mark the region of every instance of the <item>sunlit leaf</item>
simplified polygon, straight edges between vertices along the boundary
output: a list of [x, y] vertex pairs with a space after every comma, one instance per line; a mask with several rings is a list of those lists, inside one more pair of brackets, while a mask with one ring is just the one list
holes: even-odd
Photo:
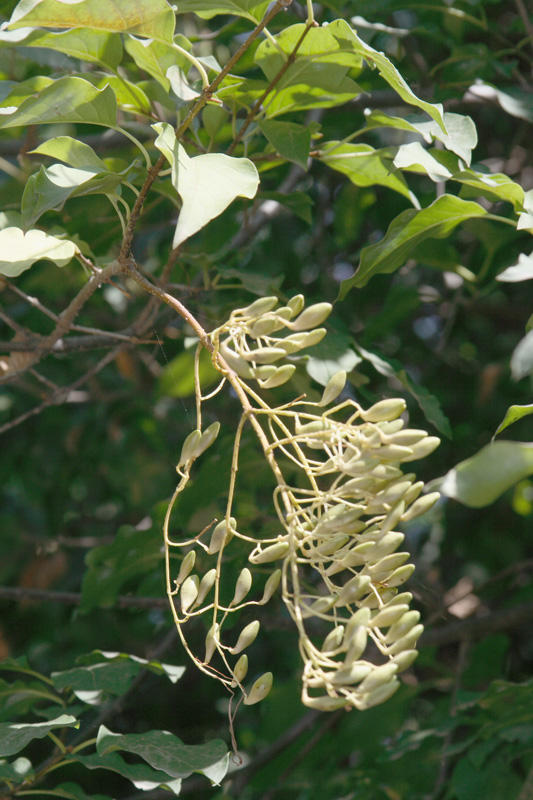
[[31, 740], [43, 738], [51, 731], [58, 728], [69, 727], [78, 727], [79, 723], [73, 716], [63, 715], [51, 721], [39, 723], [0, 723], [0, 756], [9, 756], [21, 751]]
[[172, 167], [172, 181], [182, 200], [182, 205], [173, 241], [173, 247], [177, 246], [201, 229], [211, 220], [218, 216], [238, 197], [253, 198], [259, 185], [259, 179], [256, 167], [248, 158], [235, 158], [222, 154], [205, 154], [191, 158], [177, 141], [172, 127], [163, 123], [158, 123], [152, 127], [159, 135], [155, 143], [168, 160]]
[[440, 492], [468, 506], [478, 508], [490, 505], [517, 482], [533, 474], [533, 444], [507, 441], [496, 441], [486, 446], [472, 457], [458, 464], [437, 482]]
[[294, 123], [271, 120], [264, 120], [258, 124], [262, 132], [273, 147], [282, 158], [295, 163], [302, 167], [306, 171], [309, 154], [311, 139], [311, 135], [309, 127]]
[[414, 204], [416, 204], [416, 200], [409, 188], [402, 173], [394, 169], [393, 161], [394, 151], [390, 147], [377, 150], [366, 144], [342, 144], [338, 142], [327, 142], [322, 146], [319, 159], [333, 169], [346, 175], [355, 186], [383, 185], [401, 194]]
[[466, 201], [454, 196], [445, 194], [438, 198], [428, 207], [420, 211], [408, 210], [401, 213], [390, 225], [385, 236], [381, 241], [362, 250], [360, 265], [355, 275], [342, 283], [340, 295], [342, 299], [352, 287], [364, 287], [373, 275], [393, 272], [404, 263], [416, 245], [428, 238], [441, 239], [446, 237], [461, 223], [469, 219], [484, 216], [487, 212], [477, 203]]
[[79, 252], [78, 248], [73, 242], [62, 240], [38, 230], [30, 230], [26, 232], [16, 227], [8, 227], [0, 231], [0, 274], [10, 277], [16, 277], [33, 265], [37, 261], [44, 259], [50, 260], [60, 267], [65, 266]]
[[529, 256], [523, 253], [519, 254], [517, 264], [510, 266], [501, 272], [496, 278], [498, 281], [515, 283], [533, 279], [533, 251]]
[[469, 87], [468, 93], [487, 101], [497, 101], [504, 111], [512, 116], [530, 121], [533, 121], [533, 99], [530, 94], [523, 92], [518, 93], [514, 95], [508, 92], [505, 92], [488, 83], [478, 80], [475, 84]]
[[519, 380], [528, 375], [533, 374], [533, 331], [529, 331], [518, 344], [513, 352], [510, 363], [512, 376], [515, 380]]
[[208, 776], [213, 782], [218, 784], [226, 774], [228, 763], [228, 748], [222, 740], [214, 740], [203, 745], [186, 745], [170, 732], [153, 730], [143, 734], [114, 734], [102, 725], [99, 730], [97, 742], [98, 755], [104, 756], [120, 749], [140, 756], [154, 769], [163, 771], [175, 778], [186, 778], [193, 772], [199, 772]]
[[255, 22], [260, 21], [264, 16], [269, 4], [269, 0], [183, 0], [178, 5], [178, 14], [192, 12], [205, 19], [209, 19], [217, 15], [234, 15], [243, 17]]
[[94, 650], [93, 652], [77, 657], [77, 663], [91, 666], [100, 665], [106, 661], [115, 664], [131, 664], [136, 665], [137, 670], [144, 669], [158, 675], [165, 675], [172, 683], [176, 683], [184, 674], [185, 668], [181, 666], [176, 666], [163, 663], [155, 659], [147, 660], [131, 654], [98, 650]]
[[[167, 72], [170, 67], [177, 66], [187, 73], [191, 62], [171, 45], [159, 41], [142, 39], [130, 35], [125, 37], [125, 49], [141, 69], [153, 77], [168, 92], [170, 87], [170, 83], [167, 77]], [[188, 51], [192, 49], [190, 42], [183, 35], [177, 35], [174, 40], [179, 46]]]
[[117, 32], [127, 32], [171, 42], [175, 24], [175, 15], [166, 0], [83, 0], [83, 2], [62, 2], [62, 0], [21, 0], [15, 9], [8, 24], [10, 30], [21, 27], [84, 28]]
[[400, 169], [411, 169], [415, 171], [425, 172], [433, 181], [438, 182], [444, 181], [452, 177], [452, 173], [418, 142], [412, 142], [412, 143], [401, 145], [393, 161], [394, 166]]
[[130, 780], [136, 788], [142, 791], [150, 791], [161, 787], [170, 789], [176, 795], [180, 794], [181, 784], [181, 778], [176, 779], [162, 771], [155, 770], [144, 763], [131, 764], [126, 762], [117, 752], [111, 752], [105, 755], [98, 754], [90, 755], [70, 755], [68, 761], [78, 763], [89, 769], [103, 769], [115, 772]]
[[58, 79], [39, 92], [26, 97], [19, 106], [13, 105], [0, 107], [0, 128], [6, 128], [37, 124], [54, 124], [69, 122], [101, 125], [113, 128], [116, 124], [117, 102], [113, 91], [109, 86], [99, 91], [83, 78], [69, 76]]
[[520, 419], [533, 413], [533, 404], [528, 405], [513, 405], [509, 407], [502, 422], [498, 427], [494, 435], [495, 436], [497, 435], [507, 427]]
[[[115, 70], [118, 66], [122, 57], [122, 47], [120, 38], [118, 34], [88, 29], [76, 29], [58, 33], [47, 31], [28, 29], [23, 28], [15, 31], [0, 31], [0, 46], [8, 46], [13, 43], [27, 47], [38, 47], [49, 48], [73, 57]], [[20, 42], [20, 34], [25, 31], [28, 35]]]
[[487, 174], [470, 170], [457, 172], [452, 176], [453, 180], [459, 183], [464, 187], [461, 191], [461, 196], [466, 198], [480, 196], [496, 202], [503, 200], [512, 204], [517, 213], [523, 208], [525, 194], [522, 187], [507, 176], [501, 173]]

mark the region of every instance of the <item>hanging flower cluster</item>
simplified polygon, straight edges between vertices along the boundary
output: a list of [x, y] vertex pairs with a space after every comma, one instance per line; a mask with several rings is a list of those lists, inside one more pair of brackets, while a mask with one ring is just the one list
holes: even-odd
[[[382, 400], [366, 411], [350, 399], [328, 409], [345, 387], [346, 374], [342, 371], [331, 378], [318, 404], [299, 399], [285, 406], [271, 407], [249, 384], [255, 380], [262, 389], [272, 389], [288, 381], [296, 368], [292, 363], [275, 364], [321, 340], [327, 331], [319, 327], [330, 313], [331, 304], [321, 303], [305, 308], [301, 294], [277, 309], [277, 298], [263, 298], [245, 308], [233, 311], [228, 321], [211, 334], [214, 366], [231, 382], [244, 408], [236, 434], [226, 513], [222, 521], [190, 540], [174, 541], [168, 531], [173, 504], [185, 486], [194, 460], [210, 446], [218, 434], [219, 422], [201, 431], [201, 388], [197, 379], [197, 428], [185, 441], [177, 470], [181, 478], [168, 509], [165, 525], [167, 564], [167, 588], [174, 618], [184, 645], [202, 670], [222, 681], [229, 689], [240, 687], [247, 705], [266, 697], [272, 685], [272, 673], [263, 674], [248, 690], [243, 685], [249, 664], [245, 651], [258, 636], [260, 624], [256, 619], [242, 629], [233, 644], [222, 639], [222, 629], [228, 615], [250, 606], [266, 604], [281, 585], [281, 595], [296, 626], [304, 666], [302, 700], [307, 706], [327, 711], [343, 707], [368, 708], [387, 700], [399, 687], [397, 675], [411, 665], [417, 656], [416, 643], [422, 630], [418, 612], [409, 610], [410, 593], [398, 591], [413, 571], [408, 552], [397, 552], [405, 537], [396, 527], [430, 509], [439, 494], [422, 495], [423, 483], [412, 473], [404, 473], [399, 465], [423, 458], [436, 448], [440, 440], [421, 430], [405, 429], [401, 416], [406, 406], [402, 399]], [[239, 532], [232, 511], [242, 429], [247, 420], [253, 425], [277, 484], [273, 498], [282, 530], [275, 539], [261, 539]], [[242, 567], [230, 603], [221, 603], [225, 552], [232, 540], [247, 543], [249, 566]], [[203, 615], [210, 620], [203, 653], [195, 655], [190, 650], [184, 630], [191, 619]], [[253, 565], [273, 565], [259, 598], [250, 600]], [[170, 553], [173, 546], [187, 550], [176, 578], [172, 578]], [[213, 565], [201, 576], [194, 572], [198, 552]], [[211, 666], [216, 653], [219, 661]]]

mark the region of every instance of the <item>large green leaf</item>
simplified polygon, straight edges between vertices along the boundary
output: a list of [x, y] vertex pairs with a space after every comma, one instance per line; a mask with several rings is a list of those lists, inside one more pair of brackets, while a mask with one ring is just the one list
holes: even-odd
[[16, 227], [8, 227], [0, 231], [0, 274], [9, 277], [16, 277], [33, 265], [37, 261], [44, 259], [49, 260], [61, 267], [69, 263], [75, 254], [79, 252], [78, 248], [73, 242], [56, 238], [39, 230], [30, 230], [26, 232]]
[[295, 163], [302, 167], [302, 169], [307, 170], [311, 139], [311, 135], [309, 127], [289, 122], [284, 122], [273, 120], [264, 120], [258, 124], [260, 129], [270, 143], [282, 158]]
[[337, 20], [328, 26], [312, 28], [308, 31], [291, 63], [287, 69], [286, 64], [305, 31], [305, 24], [297, 24], [284, 29], [276, 38], [275, 44], [269, 39], [264, 40], [257, 49], [254, 61], [262, 70], [269, 82], [275, 79], [281, 69], [285, 70], [264, 104], [267, 116], [272, 117], [278, 114], [315, 107], [328, 107], [344, 103], [360, 94], [361, 89], [346, 75], [351, 68], [361, 69], [361, 58], [354, 51], [352, 44], [338, 34], [341, 21]]
[[172, 127], [164, 123], [158, 123], [152, 126], [159, 135], [155, 143], [172, 166], [172, 181], [182, 200], [182, 205], [172, 245], [176, 247], [205, 226], [209, 221], [218, 216], [238, 197], [254, 198], [259, 185], [259, 178], [256, 167], [248, 158], [235, 158], [221, 154], [206, 154], [191, 158], [177, 141]]
[[194, 772], [199, 772], [207, 776], [214, 783], [219, 784], [226, 774], [228, 765], [228, 749], [222, 740], [214, 740], [202, 745], [188, 746], [170, 732], [153, 730], [143, 734], [115, 734], [102, 725], [99, 730], [97, 741], [97, 750], [99, 755], [104, 756], [117, 750], [121, 750], [141, 756], [154, 769], [163, 771], [175, 778], [184, 779]]
[[462, 185], [461, 196], [467, 198], [477, 196], [482, 196], [494, 202], [503, 201], [511, 203], [517, 213], [523, 210], [525, 197], [523, 188], [506, 175], [501, 173], [488, 174], [471, 170], [455, 172], [451, 178]]
[[0, 46], [11, 46], [15, 44], [26, 47], [40, 47], [52, 49], [66, 54], [73, 57], [115, 70], [118, 66], [122, 57], [122, 46], [119, 34], [87, 29], [78, 29], [61, 32], [54, 32], [39, 30], [31, 30], [25, 38], [21, 40], [20, 33], [28, 33], [27, 28], [15, 31], [6, 31], [0, 32]]
[[142, 763], [129, 764], [116, 752], [111, 752], [105, 755], [96, 754], [86, 755], [71, 755], [68, 760], [74, 763], [79, 763], [89, 769], [103, 769], [118, 773], [132, 782], [135, 787], [142, 791], [150, 791], [160, 787], [167, 788], [177, 796], [180, 792], [182, 779], [176, 779], [162, 771], [154, 770], [146, 764]]
[[533, 444], [507, 441], [496, 441], [486, 446], [472, 457], [458, 464], [437, 482], [439, 491], [444, 494], [457, 500], [467, 506], [478, 508], [490, 505], [517, 482], [533, 474]]
[[31, 741], [37, 738], [39, 739], [44, 737], [51, 731], [58, 728], [69, 727], [78, 727], [79, 723], [73, 716], [63, 715], [51, 721], [39, 723], [4, 723], [0, 724], [0, 756], [9, 756], [19, 752]]
[[420, 211], [408, 210], [396, 217], [390, 225], [385, 236], [381, 241], [362, 250], [360, 265], [355, 275], [342, 283], [340, 295], [343, 299], [351, 288], [364, 286], [373, 275], [393, 272], [404, 263], [415, 246], [427, 239], [441, 239], [446, 237], [461, 223], [469, 219], [484, 216], [487, 212], [477, 203], [466, 201], [452, 195], [444, 194], [436, 200], [428, 207]]
[[74, 2], [66, 0], [22, 0], [16, 7], [8, 24], [9, 29], [24, 27], [79, 28], [90, 28], [98, 30], [117, 32], [129, 32], [147, 37], [171, 42], [175, 25], [175, 15], [166, 0], [83, 0], [83, 2]]
[[0, 721], [12, 721], [17, 718], [28, 713], [37, 703], [42, 704], [44, 700], [53, 705], [65, 707], [63, 699], [41, 682], [19, 680], [8, 682], [0, 679]]
[[234, 15], [243, 17], [255, 22], [260, 21], [264, 16], [269, 4], [269, 0], [183, 0], [178, 4], [177, 13], [190, 13], [192, 12], [205, 19], [210, 19], [217, 15]]
[[342, 144], [338, 142], [328, 142], [323, 145], [319, 159], [333, 169], [347, 176], [353, 184], [360, 186], [383, 185], [401, 194], [416, 205], [416, 199], [409, 189], [402, 173], [394, 169], [393, 160], [394, 151], [390, 147], [377, 150], [366, 144]]
[[520, 419], [533, 413], [533, 404], [528, 405], [511, 405], [508, 409], [502, 422], [498, 427], [494, 435], [495, 436], [497, 435], [507, 427]]
[[35, 154], [46, 155], [59, 160], [73, 167], [78, 168], [91, 167], [99, 171], [104, 171], [107, 169], [105, 163], [88, 144], [80, 141], [69, 136], [60, 136], [47, 140], [31, 151], [31, 154]]
[[0, 128], [6, 128], [39, 124], [80, 123], [101, 125], [112, 128], [116, 127], [117, 104], [114, 92], [109, 86], [101, 90], [96, 89], [91, 83], [79, 77], [69, 76], [54, 81], [36, 94], [30, 94], [19, 104], [0, 107]]
[[[176, 65], [187, 73], [191, 65], [190, 61], [172, 46], [159, 41], [142, 39], [130, 35], [125, 38], [125, 48], [138, 66], [158, 81], [168, 94], [170, 83], [166, 75], [169, 68]], [[177, 35], [173, 41], [188, 52], [193, 48], [190, 43], [183, 35]]]
[[431, 152], [427, 150], [418, 142], [412, 142], [399, 147], [393, 161], [394, 166], [399, 169], [406, 169], [421, 172], [425, 172], [433, 181], [438, 182], [444, 181], [452, 177], [452, 174], [445, 164], [442, 164]]

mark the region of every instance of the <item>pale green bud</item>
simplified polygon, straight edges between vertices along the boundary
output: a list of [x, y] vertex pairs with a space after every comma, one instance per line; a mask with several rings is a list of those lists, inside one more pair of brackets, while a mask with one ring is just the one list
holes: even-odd
[[204, 661], [207, 665], [211, 660], [217, 647], [219, 639], [219, 626], [220, 625], [216, 624], [210, 628], [206, 636], [205, 643], [206, 652]]
[[420, 613], [415, 610], [405, 612], [401, 617], [390, 629], [385, 638], [386, 644], [390, 644], [406, 635], [419, 621], [420, 617]]
[[184, 557], [182, 561], [177, 579], [175, 581], [176, 586], [180, 586], [192, 570], [195, 564], [196, 557], [196, 553], [194, 550], [190, 550]]
[[394, 656], [393, 661], [395, 663], [398, 665], [398, 673], [402, 672], [409, 668], [414, 662], [417, 658], [419, 654], [415, 648], [411, 650], [406, 650]]
[[248, 624], [242, 631], [234, 648], [230, 648], [230, 652], [235, 655], [239, 653], [251, 645], [257, 636], [259, 631], [260, 625], [259, 621], [256, 620]]
[[413, 429], [405, 429], [387, 436], [388, 443], [409, 447], [423, 439], [428, 435], [426, 431]]
[[323, 407], [328, 405], [339, 396], [345, 387], [347, 375], [346, 371], [342, 370], [333, 375], [329, 380], [324, 389], [321, 400], [318, 404], [319, 406]]
[[399, 688], [401, 684], [398, 680], [393, 680], [378, 687], [373, 691], [363, 696], [356, 705], [361, 711], [383, 703], [392, 697]]
[[355, 663], [350, 666], [346, 667], [339, 670], [331, 677], [330, 682], [335, 686], [348, 686], [361, 682], [371, 672], [372, 668], [369, 664], [363, 663]]
[[183, 444], [180, 457], [177, 468], [193, 460], [197, 455], [197, 450], [202, 438], [202, 434], [200, 430], [196, 429], [187, 436]]
[[226, 520], [223, 520], [217, 524], [213, 531], [207, 553], [212, 555], [218, 552], [224, 544], [228, 543], [234, 535], [236, 524], [235, 518], [231, 517], [229, 521], [231, 525], [227, 531]]
[[271, 389], [282, 385], [291, 379], [296, 369], [296, 366], [292, 364], [286, 364], [276, 369], [273, 375], [265, 380], [260, 380], [259, 383], [262, 389]]
[[281, 569], [277, 569], [270, 575], [266, 582], [262, 598], [260, 602], [261, 605], [266, 604], [271, 598], [276, 591], [280, 583], [282, 574]]
[[255, 681], [250, 690], [250, 691], [243, 701], [245, 705], [252, 705], [264, 699], [269, 693], [272, 687], [273, 681], [273, 674], [269, 672], [263, 675]]
[[371, 548], [367, 548], [364, 552], [367, 559], [371, 561], [375, 561], [388, 555], [395, 552], [405, 539], [405, 535], [402, 533], [394, 531], [389, 531], [376, 542]]
[[217, 437], [220, 429], [220, 424], [218, 421], [214, 421], [202, 434], [201, 439], [197, 448], [196, 452], [195, 457], [199, 456], [213, 444]]
[[406, 493], [404, 499], [407, 507], [416, 500], [419, 496], [421, 492], [424, 487], [424, 481], [418, 481], [413, 483], [410, 489]]
[[314, 346], [324, 339], [323, 338], [327, 335], [327, 330], [323, 328], [318, 328], [305, 334], [305, 338], [304, 343], [302, 347], [306, 348]]
[[351, 665], [353, 661], [357, 661], [361, 656], [366, 648], [368, 637], [367, 629], [365, 625], [360, 625], [356, 627], [347, 643], [347, 649], [344, 663], [347, 667]]
[[385, 518], [381, 524], [381, 530], [383, 534], [385, 534], [393, 529], [398, 523], [402, 517], [405, 510], [405, 505], [404, 501], [400, 501], [389, 513]]
[[368, 676], [363, 681], [359, 687], [359, 691], [362, 693], [371, 692], [378, 688], [378, 687], [390, 682], [394, 677], [398, 670], [398, 665], [391, 661], [386, 664], [374, 668]]
[[236, 583], [235, 592], [234, 596], [230, 604], [230, 606], [239, 604], [250, 591], [252, 584], [252, 574], [248, 568], [243, 568], [240, 573]]
[[216, 575], [217, 570], [213, 568], [206, 573], [203, 577], [200, 583], [198, 590], [198, 594], [196, 598], [195, 605], [197, 606], [201, 604], [215, 583]]
[[233, 313], [238, 313], [248, 317], [261, 316], [273, 310], [278, 303], [278, 298], [273, 296], [266, 296], [258, 299], [242, 309], [238, 309]]
[[343, 625], [339, 625], [334, 628], [326, 637], [322, 646], [321, 651], [324, 652], [331, 652], [337, 650], [341, 645], [343, 641], [345, 629]]
[[381, 430], [383, 434], [388, 435], [396, 433], [401, 430], [404, 426], [404, 421], [400, 418], [392, 421], [382, 422], [376, 423], [377, 427]]
[[426, 438], [415, 444], [411, 447], [412, 453], [410, 456], [402, 459], [404, 463], [409, 461], [413, 461], [424, 458], [435, 450], [440, 445], [440, 438], [432, 436], [427, 436]]
[[377, 453], [380, 459], [395, 462], [403, 462], [408, 461], [413, 452], [412, 448], [405, 447], [398, 445], [393, 444], [389, 445], [381, 445], [378, 450]]
[[414, 564], [405, 564], [397, 568], [387, 579], [387, 586], [393, 588], [402, 585], [411, 576], [415, 569]]
[[253, 378], [253, 371], [251, 365], [243, 358], [234, 351], [228, 347], [225, 343], [220, 343], [220, 354], [230, 369], [234, 371], [240, 378]]
[[270, 314], [258, 319], [250, 327], [250, 335], [255, 338], [267, 336], [285, 326], [285, 320], [278, 318], [279, 315]]
[[180, 594], [181, 608], [184, 613], [188, 610], [195, 601], [198, 594], [200, 581], [197, 575], [193, 575], [188, 577], [187, 577], [181, 587]]
[[395, 655], [406, 650], [409, 650], [413, 649], [418, 639], [423, 631], [423, 625], [419, 624], [414, 626], [406, 635], [399, 639], [389, 646], [389, 650], [390, 654]]
[[371, 620], [371, 611], [367, 608], [361, 608], [352, 615], [346, 626], [345, 635], [345, 640], [344, 638], [345, 645], [344, 650], [347, 646], [347, 643], [351, 637], [355, 629], [359, 626], [369, 627], [368, 626]]
[[382, 480], [392, 480], [398, 478], [403, 477], [402, 471], [397, 467], [387, 464], [379, 464], [371, 470], [371, 475], [376, 478]]
[[247, 673], [248, 669], [248, 656], [244, 653], [239, 659], [236, 664], [233, 671], [234, 679], [231, 683], [231, 686], [234, 687], [241, 683]]
[[437, 501], [440, 496], [439, 492], [433, 492], [421, 497], [415, 501], [407, 511], [402, 515], [402, 521], [408, 521], [429, 511]]
[[331, 312], [333, 306], [329, 303], [324, 302], [312, 305], [305, 309], [291, 325], [292, 329], [296, 331], [303, 331], [315, 328], [323, 323], [327, 318]]
[[348, 702], [346, 698], [340, 697], [337, 698], [328, 696], [315, 697], [311, 697], [307, 696], [302, 697], [302, 701], [304, 705], [310, 708], [323, 711], [334, 711], [344, 707]]
[[402, 552], [398, 553], [393, 553], [380, 559], [377, 563], [368, 566], [367, 568], [372, 578], [373, 582], [383, 580], [392, 572], [403, 564], [409, 559], [410, 555], [408, 552]]
[[401, 415], [405, 410], [407, 406], [405, 400], [398, 398], [390, 398], [378, 402], [372, 406], [367, 410], [362, 412], [363, 419], [368, 422], [375, 422], [390, 421], [395, 419]]
[[287, 307], [291, 309], [292, 317], [298, 315], [304, 307], [305, 301], [303, 294], [299, 294], [292, 297], [287, 303]]
[[373, 617], [370, 623], [371, 627], [384, 628], [390, 627], [400, 620], [405, 613], [409, 611], [409, 606], [405, 604], [400, 604], [396, 605], [388, 606], [379, 611], [375, 617]]
[[349, 535], [341, 534], [343, 535], [334, 536], [328, 541], [327, 541], [316, 548], [317, 553], [322, 557], [331, 555], [341, 549], [350, 539]]
[[358, 600], [366, 594], [370, 587], [371, 579], [369, 575], [356, 575], [344, 585], [338, 597], [336, 605], [349, 605]]
[[249, 351], [240, 351], [239, 355], [248, 362], [252, 361], [261, 364], [270, 364], [286, 356], [285, 350], [277, 347], [262, 347]]
[[276, 560], [285, 556], [288, 551], [290, 546], [288, 542], [279, 542], [265, 548], [264, 550], [257, 548], [252, 552], [248, 558], [249, 561], [254, 564], [261, 564], [270, 562]]

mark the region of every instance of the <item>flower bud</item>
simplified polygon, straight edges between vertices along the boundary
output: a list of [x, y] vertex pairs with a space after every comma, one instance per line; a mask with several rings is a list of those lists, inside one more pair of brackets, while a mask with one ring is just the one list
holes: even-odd
[[230, 606], [239, 604], [250, 591], [252, 584], [252, 574], [248, 568], [243, 568], [240, 573], [236, 583], [235, 592], [234, 596], [230, 604]]
[[175, 581], [176, 586], [180, 586], [192, 570], [195, 564], [196, 557], [196, 553], [194, 550], [190, 550], [184, 557], [182, 561], [177, 579]]
[[394, 656], [393, 661], [395, 663], [398, 665], [398, 673], [402, 672], [409, 668], [419, 655], [418, 651], [415, 648], [410, 650], [406, 650]]
[[244, 653], [239, 659], [236, 664], [233, 671], [234, 679], [231, 683], [231, 686], [234, 687], [241, 683], [243, 679], [246, 675], [248, 670], [248, 656]]
[[388, 435], [387, 438], [389, 444], [394, 444], [409, 447], [423, 439], [428, 435], [426, 431], [413, 429], [406, 429]]
[[377, 422], [394, 420], [404, 412], [407, 406], [405, 400], [398, 398], [390, 398], [378, 402], [372, 406], [367, 410], [362, 412], [363, 419], [368, 422]]
[[197, 450], [202, 438], [202, 434], [200, 430], [196, 429], [191, 432], [186, 438], [183, 444], [180, 457], [177, 468], [196, 458], [197, 454]]
[[338, 597], [336, 606], [349, 605], [363, 597], [368, 591], [370, 586], [371, 580], [370, 576], [366, 575], [356, 575], [344, 585]]
[[264, 699], [271, 690], [273, 681], [273, 674], [269, 672], [263, 675], [254, 682], [248, 694], [243, 701], [245, 705], [252, 705]]
[[295, 321], [292, 323], [291, 328], [296, 331], [303, 331], [315, 328], [322, 324], [327, 318], [331, 312], [332, 306], [330, 303], [322, 302], [310, 306], [302, 311]]
[[368, 566], [367, 568], [370, 573], [373, 582], [383, 580], [397, 568], [400, 567], [409, 559], [410, 555], [408, 552], [402, 552], [398, 553], [393, 553], [380, 559], [378, 562]]
[[285, 556], [290, 547], [289, 542], [279, 542], [269, 546], [262, 550], [258, 547], [249, 555], [248, 560], [254, 564], [261, 564], [270, 562], [276, 560]]
[[238, 354], [248, 362], [252, 361], [261, 364], [269, 364], [285, 357], [286, 353], [282, 348], [274, 347], [262, 347], [249, 351], [242, 351]]
[[381, 524], [381, 530], [383, 534], [385, 534], [392, 530], [397, 524], [400, 520], [405, 510], [405, 505], [404, 501], [400, 501], [389, 513], [385, 518]]
[[296, 369], [296, 366], [292, 364], [285, 364], [275, 370], [274, 374], [265, 380], [260, 380], [259, 383], [262, 389], [271, 389], [282, 385], [291, 379]]
[[323, 711], [334, 711], [346, 706], [348, 701], [342, 697], [333, 697], [327, 696], [315, 697], [311, 697], [307, 696], [302, 697], [302, 701], [304, 705], [310, 708]]
[[280, 583], [281, 577], [281, 569], [277, 569], [270, 575], [266, 582], [263, 594], [261, 601], [259, 601], [260, 605], [266, 604], [271, 598], [277, 589]]
[[371, 692], [380, 686], [390, 682], [395, 675], [398, 669], [398, 665], [392, 661], [381, 666], [375, 667], [372, 671], [363, 681], [359, 687], [359, 691], [362, 693]]
[[285, 326], [284, 319], [279, 319], [273, 314], [259, 318], [259, 319], [250, 326], [250, 335], [253, 339], [260, 337], [267, 336]]
[[440, 496], [439, 492], [433, 492], [421, 497], [415, 501], [407, 511], [402, 515], [402, 521], [408, 521], [429, 511], [437, 501]]
[[359, 710], [365, 710], [385, 702], [386, 700], [390, 699], [399, 688], [401, 684], [398, 680], [393, 680], [378, 687], [373, 691], [363, 696], [356, 704]]
[[212, 555], [218, 552], [221, 548], [221, 547], [229, 542], [233, 536], [235, 531], [236, 523], [235, 519], [232, 516], [229, 521], [231, 525], [227, 531], [226, 520], [223, 520], [217, 524], [213, 531], [207, 553]]
[[392, 626], [401, 619], [405, 613], [409, 611], [409, 606], [405, 604], [399, 604], [382, 608], [375, 617], [373, 617], [370, 623], [370, 627], [385, 628]]
[[186, 579], [181, 587], [180, 594], [181, 607], [183, 612], [185, 613], [195, 601], [198, 594], [199, 586], [199, 579], [197, 575], [193, 575], [186, 578]]
[[235, 313], [239, 313], [243, 316], [252, 317], [257, 316], [261, 316], [273, 310], [278, 303], [278, 298], [274, 296], [268, 296], [266, 297], [262, 297], [253, 302], [249, 305], [241, 309], [236, 309]]
[[380, 459], [395, 462], [404, 462], [408, 460], [413, 453], [413, 448], [404, 447], [399, 445], [392, 444], [390, 445], [381, 445], [377, 451]]
[[347, 645], [347, 649], [344, 663], [347, 667], [351, 665], [353, 661], [357, 661], [361, 656], [366, 648], [368, 636], [366, 625], [359, 625], [354, 630], [350, 638], [346, 643]]
[[340, 550], [350, 539], [349, 535], [344, 534], [332, 537], [316, 548], [316, 553], [323, 557], [329, 556]]
[[292, 311], [292, 316], [296, 316], [301, 312], [304, 307], [305, 301], [303, 294], [299, 294], [294, 296], [288, 301], [287, 306]]
[[347, 644], [356, 628], [361, 625], [366, 627], [370, 624], [371, 616], [371, 611], [367, 608], [361, 608], [352, 615], [346, 626], [344, 642], [344, 648], [346, 651]]
[[216, 575], [217, 570], [213, 568], [206, 573], [203, 577], [200, 583], [198, 590], [198, 594], [195, 601], [195, 606], [199, 606], [204, 600], [207, 595], [215, 583]]
[[424, 458], [435, 450], [440, 445], [440, 438], [432, 436], [427, 436], [426, 438], [415, 444], [410, 448], [413, 454], [402, 459], [404, 463]]
[[405, 612], [401, 617], [390, 629], [385, 638], [385, 643], [390, 644], [406, 635], [418, 622], [420, 618], [420, 613], [415, 610]]
[[413, 564], [405, 564], [397, 568], [387, 579], [387, 587], [393, 588], [402, 585], [413, 573], [415, 568]]
[[205, 642], [205, 646], [206, 650], [204, 662], [208, 664], [211, 660], [217, 647], [219, 639], [219, 626], [220, 625], [216, 624], [210, 628], [206, 636]]
[[416, 500], [424, 487], [424, 481], [418, 481], [414, 483], [406, 493], [404, 499], [407, 507]]
[[419, 624], [414, 626], [406, 635], [399, 639], [389, 646], [389, 652], [391, 655], [395, 655], [404, 651], [413, 649], [418, 639], [423, 631], [423, 625]]
[[197, 457], [210, 447], [216, 439], [218, 435], [220, 428], [220, 423], [217, 421], [215, 421], [203, 432], [196, 452], [195, 457]]
[[327, 635], [321, 648], [321, 652], [329, 652], [337, 650], [341, 646], [344, 636], [344, 631], [345, 629], [343, 625], [337, 626]]
[[257, 636], [259, 631], [260, 625], [259, 621], [256, 620], [248, 624], [242, 631], [234, 648], [230, 648], [230, 652], [235, 655], [239, 653], [251, 645]]
[[243, 358], [234, 351], [228, 347], [225, 343], [220, 343], [220, 354], [231, 370], [232, 369], [239, 377], [248, 379], [253, 377], [253, 371], [251, 365]]
[[359, 663], [355, 662], [350, 666], [339, 669], [331, 678], [330, 681], [334, 686], [348, 686], [361, 682], [372, 671], [372, 667], [366, 663]]

